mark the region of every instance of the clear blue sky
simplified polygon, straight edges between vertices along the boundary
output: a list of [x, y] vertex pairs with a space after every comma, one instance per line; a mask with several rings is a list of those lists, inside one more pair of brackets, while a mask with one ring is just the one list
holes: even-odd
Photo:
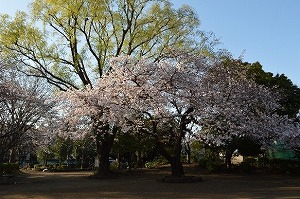
[[[205, 31], [212, 31], [216, 36], [223, 43], [223, 47], [233, 54], [237, 59], [245, 50], [244, 57], [244, 61], [251, 62], [259, 61], [263, 66], [264, 70], [275, 74], [279, 73], [283, 73], [300, 87], [300, 4], [300, 0], [171, 0], [176, 8], [184, 3], [193, 7], [197, 13], [201, 22], [201, 29]], [[32, 0], [0, 0], [0, 13], [5, 13], [13, 15], [16, 10], [26, 10], [28, 4]]]
[[263, 69], [274, 74], [283, 73], [300, 87], [300, 0], [183, 0], [173, 0], [174, 5], [177, 6], [184, 3], [192, 6], [197, 13], [201, 22], [201, 30], [210, 31], [214, 32], [217, 38], [220, 38], [224, 48], [228, 50], [237, 58], [245, 51], [243, 60], [252, 63], [258, 61], [263, 65]]

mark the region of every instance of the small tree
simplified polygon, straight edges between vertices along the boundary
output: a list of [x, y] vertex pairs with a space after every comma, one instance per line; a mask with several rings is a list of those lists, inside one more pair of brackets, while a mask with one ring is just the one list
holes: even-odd
[[49, 100], [47, 91], [43, 87], [40, 80], [27, 78], [21, 75], [18, 75], [15, 71], [11, 71], [6, 71], [5, 75], [0, 81], [0, 87], [6, 91], [1, 92], [0, 107], [0, 161], [3, 161], [9, 150], [11, 150], [26, 142], [26, 138], [32, 138], [32, 133], [36, 133], [37, 123], [51, 114], [53, 103]]

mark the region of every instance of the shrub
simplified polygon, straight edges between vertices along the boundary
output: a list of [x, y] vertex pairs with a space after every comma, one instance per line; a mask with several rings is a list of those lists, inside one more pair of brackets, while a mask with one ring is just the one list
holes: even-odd
[[218, 153], [214, 151], [208, 150], [206, 152], [198, 161], [199, 166], [201, 166], [203, 168], [207, 169], [207, 171], [211, 173], [220, 171], [224, 162], [220, 157]]
[[240, 166], [238, 167], [240, 167], [242, 171], [247, 172], [251, 171], [252, 170], [257, 167], [258, 163], [257, 159], [256, 159], [252, 157], [247, 157], [249, 158], [245, 158], [243, 162], [241, 162]]
[[155, 168], [163, 165], [168, 164], [168, 162], [165, 158], [161, 157], [159, 157], [159, 158], [151, 162], [149, 162], [145, 163], [145, 167], [148, 168]]
[[1, 176], [3, 174], [11, 174], [15, 173], [19, 171], [19, 165], [16, 163], [1, 163], [0, 166], [0, 172]]
[[35, 165], [34, 166], [34, 170], [38, 171], [42, 171], [42, 170], [46, 169], [46, 166], [41, 164], [37, 164]]
[[276, 172], [282, 173], [299, 174], [300, 174], [300, 161], [290, 160], [273, 159], [271, 160], [270, 161], [270, 169]]
[[115, 170], [118, 169], [118, 162], [116, 161], [110, 163], [110, 168], [111, 170]]

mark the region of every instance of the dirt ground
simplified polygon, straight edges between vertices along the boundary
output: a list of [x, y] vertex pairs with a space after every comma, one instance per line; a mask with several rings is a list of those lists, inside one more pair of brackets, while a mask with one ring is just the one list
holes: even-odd
[[60, 173], [42, 172], [31, 172], [17, 176], [13, 180], [14, 183], [6, 185], [0, 185], [0, 199], [23, 199], [27, 198], [42, 199], [62, 198], [79, 199], [102, 198], [170, 198], [238, 198], [249, 198], [253, 199], [272, 198], [292, 199], [296, 198], [300, 198], [300, 177], [295, 177], [286, 175], [246, 174], [241, 175], [235, 174], [208, 174], [202, 171], [198, 171], [194, 169], [186, 169], [187, 175], [201, 176], [204, 182], [190, 183], [163, 183], [159, 180], [169, 173], [167, 169], [151, 170], [145, 169], [124, 174], [112, 179], [90, 179], [91, 172], [64, 172]]

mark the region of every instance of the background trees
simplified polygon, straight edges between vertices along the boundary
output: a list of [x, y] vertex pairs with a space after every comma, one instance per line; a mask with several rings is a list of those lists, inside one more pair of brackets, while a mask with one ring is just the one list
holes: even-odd
[[[53, 104], [48, 98], [47, 92], [44, 89], [40, 81], [33, 79], [29, 79], [19, 75], [14, 70], [6, 70], [2, 75], [0, 82], [2, 90], [1, 94], [0, 107], [1, 110], [0, 115], [0, 161], [14, 161], [15, 159], [14, 155], [17, 153], [27, 152], [25, 151], [19, 151], [26, 146], [32, 146], [34, 138], [38, 132], [37, 128], [37, 123], [50, 114]], [[30, 152], [29, 148], [26, 149]]]
[[210, 146], [223, 147], [226, 153], [227, 165], [230, 166], [232, 153], [237, 149], [246, 154], [248, 153], [241, 143], [250, 144], [246, 147], [250, 148], [256, 145], [256, 149], [251, 152], [259, 152], [260, 149], [265, 148], [272, 144], [281, 137], [295, 130], [291, 121], [285, 116], [278, 115], [276, 111], [280, 109], [280, 96], [273, 90], [257, 84], [252, 80], [247, 77], [248, 70], [244, 67], [242, 62], [227, 60], [222, 65], [218, 65], [209, 70], [208, 74], [203, 82], [203, 87], [207, 89], [204, 93], [203, 98], [206, 103], [205, 110], [207, 111], [202, 116], [202, 127], [200, 135], [199, 133], [200, 138]]
[[279, 102], [281, 106], [280, 107], [277, 111], [278, 114], [283, 115], [287, 115], [291, 118], [296, 118], [298, 113], [299, 113], [300, 107], [300, 88], [293, 84], [294, 83], [283, 74], [276, 74], [275, 77], [272, 73], [263, 71], [261, 64], [258, 62], [251, 64], [247, 63], [243, 63], [248, 69], [247, 73], [249, 78], [253, 78], [255, 82], [261, 85], [263, 85], [278, 92], [280, 96], [280, 100]]

